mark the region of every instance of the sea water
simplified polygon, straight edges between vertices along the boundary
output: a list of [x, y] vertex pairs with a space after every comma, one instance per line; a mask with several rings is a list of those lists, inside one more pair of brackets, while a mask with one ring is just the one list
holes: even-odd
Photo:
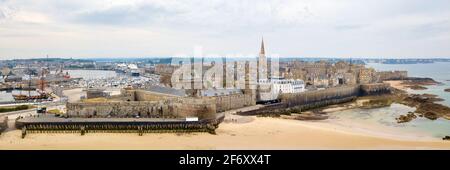
[[[330, 118], [343, 125], [352, 124], [361, 128], [365, 128], [369, 130], [376, 131], [381, 129], [387, 133], [396, 132], [402, 132], [398, 135], [424, 137], [441, 138], [447, 135], [450, 135], [450, 121], [446, 119], [440, 118], [436, 120], [432, 120], [422, 117], [418, 117], [410, 122], [402, 123], [397, 123], [396, 118], [402, 115], [404, 115], [415, 110], [414, 108], [399, 104], [392, 104], [391, 106], [387, 107], [371, 109], [354, 109], [335, 112], [330, 114]], [[408, 75], [414, 77], [428, 77], [442, 83], [441, 85], [427, 86], [428, 90], [409, 90], [408, 93], [424, 93], [435, 94], [446, 101], [439, 102], [450, 107], [450, 92], [446, 92], [443, 90], [450, 87], [450, 63], [438, 62], [439, 63], [423, 64], [390, 64], [368, 63], [367, 67], [371, 67], [379, 71], [404, 70], [408, 71]]]
[[440, 85], [426, 86], [429, 89], [423, 90], [407, 90], [411, 93], [421, 94], [425, 93], [437, 95], [445, 101], [440, 102], [441, 103], [450, 106], [450, 92], [443, 91], [447, 88], [450, 88], [450, 62], [435, 62], [437, 63], [423, 64], [390, 64], [368, 63], [366, 67], [371, 67], [379, 71], [401, 70], [408, 71], [408, 76], [413, 77], [427, 77], [432, 78], [437, 81], [441, 83]]
[[409, 122], [401, 123], [397, 123], [396, 117], [415, 111], [415, 108], [400, 104], [392, 104], [391, 106], [387, 107], [368, 109], [353, 109], [335, 112], [329, 114], [331, 119], [343, 126], [351, 126], [354, 128], [364, 129], [368, 131], [382, 131], [379, 133], [392, 134], [396, 134], [396, 137], [402, 136], [402, 137], [425, 138], [441, 138], [447, 135], [450, 135], [450, 121], [442, 118], [435, 120], [430, 120], [424, 117], [419, 117]]
[[116, 77], [117, 75], [115, 71], [105, 70], [67, 70], [63, 72], [65, 72], [67, 71], [72, 78], [82, 78], [85, 80], [90, 80], [106, 78]]
[[19, 90], [13, 90], [9, 91], [0, 91], [0, 103], [3, 102], [10, 102], [15, 101], [12, 95], [21, 95], [19, 94], [25, 95], [29, 95], [29, 94], [33, 96], [35, 95], [39, 95], [39, 93], [35, 91]]
[[[114, 71], [104, 70], [65, 70], [63, 73], [68, 72], [71, 77], [74, 78], [82, 78], [86, 80], [92, 80], [96, 79], [107, 78], [116, 77], [117, 75], [118, 74]], [[0, 103], [5, 102], [11, 102], [15, 101], [12, 95], [15, 94], [19, 94], [28, 95], [28, 91], [12, 90], [14, 91], [0, 91]], [[31, 95], [37, 95], [39, 94], [35, 91], [30, 91]]]

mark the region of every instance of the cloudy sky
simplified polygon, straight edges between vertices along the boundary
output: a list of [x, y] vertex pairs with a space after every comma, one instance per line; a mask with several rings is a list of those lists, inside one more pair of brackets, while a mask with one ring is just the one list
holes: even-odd
[[0, 0], [0, 59], [43, 57], [47, 54], [52, 57], [72, 57], [76, 58], [93, 57], [135, 57], [168, 56], [179, 54], [192, 55], [194, 47], [202, 47], [204, 55], [222, 55], [257, 54], [262, 35], [266, 44], [266, 52], [270, 54], [278, 54], [284, 57], [290, 56], [309, 57], [450, 57], [450, 1], [444, 0], [274, 0], [113, 0]]

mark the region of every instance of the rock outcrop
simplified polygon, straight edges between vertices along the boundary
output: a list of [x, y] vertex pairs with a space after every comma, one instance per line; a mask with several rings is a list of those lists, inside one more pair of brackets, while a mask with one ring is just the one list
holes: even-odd
[[425, 87], [420, 85], [408, 85], [404, 87], [406, 87], [414, 90], [424, 90], [429, 89]]
[[417, 116], [412, 112], [407, 113], [409, 114], [404, 115], [400, 115], [400, 117], [396, 118], [398, 124], [399, 123], [403, 123], [408, 122], [416, 118]]
[[398, 93], [397, 99], [396, 99], [398, 103], [404, 104], [409, 106], [412, 107], [416, 107], [416, 111], [415, 112], [421, 117], [425, 117], [431, 120], [435, 120], [440, 117], [448, 119], [450, 118], [450, 108], [444, 105], [435, 102], [444, 100], [439, 98], [438, 99], [436, 95], [428, 94], [414, 94]]

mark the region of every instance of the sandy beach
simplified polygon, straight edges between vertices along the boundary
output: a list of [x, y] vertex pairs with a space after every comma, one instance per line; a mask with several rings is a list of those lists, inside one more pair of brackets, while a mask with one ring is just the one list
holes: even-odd
[[[70, 134], [64, 133], [27, 134], [26, 139], [21, 139], [21, 131], [11, 129], [0, 135], [0, 149], [86, 149], [90, 150], [105, 149], [220, 149], [446, 149], [450, 149], [450, 141], [444, 141], [438, 138], [432, 138], [418, 133], [408, 134], [388, 128], [370, 125], [355, 121], [347, 120], [331, 119], [316, 121], [305, 121], [277, 118], [235, 115], [236, 110], [226, 112], [226, 118], [216, 131], [216, 135], [205, 133], [195, 133], [183, 134], [179, 133], [147, 134], [140, 136], [134, 133], [127, 134], [119, 133], [89, 133], [83, 136], [77, 133]], [[352, 105], [346, 106], [336, 106], [327, 108], [323, 111], [328, 113], [350, 109]], [[399, 81], [387, 81], [394, 87], [400, 89], [406, 89]], [[239, 111], [252, 110], [261, 107], [260, 105], [243, 108]], [[79, 94], [79, 89], [71, 91]]]
[[409, 89], [403, 84], [402, 85], [403, 81], [401, 80], [393, 80], [391, 81], [384, 81], [385, 83], [389, 83], [391, 87], [393, 87], [400, 90], [405, 90]]
[[160, 134], [144, 134], [142, 137], [132, 133], [128, 134], [110, 133], [93, 133], [82, 136], [79, 134], [65, 134], [61, 133], [49, 134], [28, 134], [25, 139], [21, 139], [19, 130], [8, 131], [0, 136], [0, 149], [450, 149], [450, 142], [436, 139], [434, 140], [421, 141], [402, 139], [392, 139], [381, 135], [365, 134], [356, 130], [352, 131], [350, 127], [346, 128], [323, 122], [310, 122], [272, 118], [249, 117], [253, 120], [249, 121], [234, 123], [222, 123], [217, 130], [217, 135], [213, 135], [206, 133], [176, 134], [172, 133]]

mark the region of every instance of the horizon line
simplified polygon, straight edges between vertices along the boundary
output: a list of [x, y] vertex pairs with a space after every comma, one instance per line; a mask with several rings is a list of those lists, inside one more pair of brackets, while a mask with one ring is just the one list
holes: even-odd
[[[252, 56], [244, 56], [240, 57], [232, 56], [219, 56], [221, 57], [209, 56], [198, 57], [192, 56], [150, 56], [128, 57], [123, 57], [118, 56], [106, 57], [101, 56], [99, 57], [51, 57], [49, 56], [48, 58], [44, 56], [42, 57], [38, 57], [18, 58], [0, 59], [0, 61], [11, 60], [17, 60], [38, 59], [88, 59], [86, 60], [92, 59], [90, 60], [97, 59], [121, 59], [125, 60], [130, 59], [157, 59], [178, 58], [248, 58], [259, 57], [256, 55]], [[335, 56], [337, 57], [332, 56], [328, 57], [320, 57], [300, 56], [279, 56], [278, 58], [282, 59], [293, 58], [297, 58], [302, 59], [300, 58], [309, 59], [450, 59], [450, 56], [446, 57], [384, 57], [386, 56], [376, 57], [372, 56], [366, 57], [343, 57]], [[266, 57], [269, 58], [273, 58], [275, 57], [269, 56]]]

